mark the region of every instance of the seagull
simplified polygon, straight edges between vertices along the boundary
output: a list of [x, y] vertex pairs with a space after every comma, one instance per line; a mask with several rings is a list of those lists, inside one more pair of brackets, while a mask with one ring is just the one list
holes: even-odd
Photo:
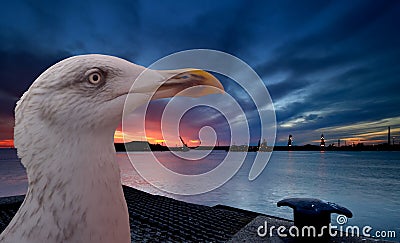
[[[121, 121], [124, 108], [132, 111], [150, 100], [171, 97], [178, 95], [197, 97], [223, 92], [223, 86], [213, 75], [205, 71], [191, 68], [175, 70], [152, 70], [113, 56], [92, 54], [71, 57], [61, 61], [50, 67], [37, 78], [17, 103], [15, 110], [14, 142], [22, 163], [26, 169], [29, 184], [25, 199], [15, 216], [0, 236], [0, 242], [7, 243], [78, 242], [130, 242], [130, 228], [128, 211], [121, 184], [119, 167], [115, 160], [115, 152], [113, 137], [115, 131]], [[180, 91], [197, 85], [199, 88], [186, 93]], [[128, 95], [133, 102], [126, 103]]]

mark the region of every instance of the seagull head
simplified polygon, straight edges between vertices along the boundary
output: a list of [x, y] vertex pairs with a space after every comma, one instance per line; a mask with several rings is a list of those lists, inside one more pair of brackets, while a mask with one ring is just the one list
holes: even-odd
[[[29, 108], [30, 113], [35, 113], [42, 121], [52, 125], [71, 126], [68, 128], [79, 129], [84, 129], [119, 123], [127, 95], [132, 95], [132, 102], [128, 104], [131, 110], [143, 104], [149, 99], [167, 98], [172, 97], [188, 87], [203, 85], [203, 89], [193, 92], [187, 92], [187, 96], [196, 97], [219, 92], [223, 90], [221, 83], [213, 76], [205, 71], [193, 69], [165, 70], [151, 70], [117, 57], [93, 54], [72, 57], [59, 62], [42, 73], [20, 100], [16, 109], [17, 117], [21, 113], [25, 113]], [[82, 127], [76, 127], [77, 122]]]
[[[62, 130], [60, 133], [65, 134], [72, 133], [82, 135], [88, 133], [106, 133], [113, 134], [121, 119], [124, 109], [133, 110], [138, 107], [153, 99], [166, 98], [181, 95], [195, 97], [224, 92], [220, 82], [211, 74], [202, 70], [194, 69], [164, 70], [152, 70], [120, 58], [104, 55], [92, 54], [71, 57], [61, 61], [50, 67], [38, 77], [18, 102], [15, 111], [15, 146], [21, 150], [28, 143], [35, 143], [34, 139], [45, 139], [37, 134], [41, 129], [45, 128], [49, 134]], [[185, 92], [181, 91], [196, 85], [200, 88]]]

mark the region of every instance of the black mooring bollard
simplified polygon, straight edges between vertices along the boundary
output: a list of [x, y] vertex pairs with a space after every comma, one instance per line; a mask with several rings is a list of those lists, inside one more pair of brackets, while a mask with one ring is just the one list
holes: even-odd
[[[302, 235], [301, 232], [304, 227], [308, 227], [313, 226], [316, 230], [316, 235], [318, 235], [323, 231], [323, 238], [329, 238], [329, 225], [331, 221], [331, 214], [334, 213], [340, 214], [350, 218], [352, 217], [352, 212], [346, 208], [334, 203], [322, 201], [322, 200], [310, 198], [289, 198], [279, 201], [277, 204], [278, 207], [285, 206], [291, 207], [294, 211], [294, 224], [299, 231], [301, 237], [307, 237], [307, 235]], [[308, 236], [312, 237], [311, 235]]]

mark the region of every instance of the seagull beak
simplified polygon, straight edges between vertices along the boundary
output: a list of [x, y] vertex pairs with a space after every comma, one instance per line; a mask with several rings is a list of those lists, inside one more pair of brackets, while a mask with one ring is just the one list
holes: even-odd
[[224, 93], [224, 89], [220, 81], [211, 74], [205, 71], [197, 69], [180, 69], [176, 70], [161, 70], [157, 71], [163, 78], [162, 85], [158, 89], [152, 98], [153, 99], [167, 98], [175, 96], [199, 97], [204, 96], [211, 94], [215, 94]]
[[139, 86], [137, 91], [151, 93], [152, 95], [152, 100], [177, 96], [198, 97], [214, 94], [224, 93], [224, 88], [218, 79], [211, 74], [205, 71], [191, 68], [186, 69], [168, 70], [147, 70], [147, 74], [144, 75], [146, 80], [145, 85], [141, 87]]
[[[126, 93], [129, 98], [125, 99], [124, 109], [129, 110], [134, 110], [141, 105], [143, 105], [146, 101], [164, 98], [170, 98], [176, 96], [199, 97], [211, 94], [219, 94], [224, 93], [224, 89], [220, 81], [211, 74], [205, 71], [191, 68], [186, 69], [168, 70], [157, 70], [147, 69], [143, 72], [140, 75], [134, 82], [130, 88], [123, 86], [130, 91]], [[129, 86], [129, 83], [124, 84]]]

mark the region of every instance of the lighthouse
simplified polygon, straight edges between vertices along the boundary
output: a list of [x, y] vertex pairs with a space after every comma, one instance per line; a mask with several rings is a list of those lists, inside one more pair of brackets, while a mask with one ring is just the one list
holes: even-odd
[[289, 135], [288, 142], [288, 146], [291, 147], [293, 142], [293, 136], [291, 135]]
[[325, 135], [321, 134], [321, 139], [320, 146], [321, 148], [325, 147], [325, 141], [324, 136]]

